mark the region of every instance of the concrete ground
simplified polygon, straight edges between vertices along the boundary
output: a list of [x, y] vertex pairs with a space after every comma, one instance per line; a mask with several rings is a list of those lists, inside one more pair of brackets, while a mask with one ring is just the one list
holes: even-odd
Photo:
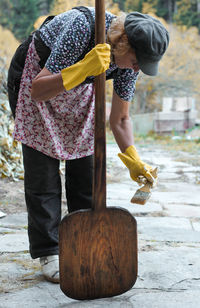
[[[109, 307], [118, 308], [199, 308], [200, 296], [200, 175], [200, 167], [192, 167], [192, 157], [188, 156], [188, 162], [183, 162], [173, 155], [159, 148], [139, 147], [139, 152], [143, 160], [155, 166], [159, 166], [159, 182], [146, 206], [130, 204], [130, 200], [138, 186], [130, 180], [128, 172], [117, 157], [118, 149], [115, 144], [109, 144], [107, 148], [107, 206], [119, 206], [127, 209], [133, 214], [137, 221], [138, 231], [139, 265], [138, 278], [136, 283], [131, 290], [119, 296], [89, 301], [78, 301], [70, 299], [63, 294], [58, 285], [45, 281], [40, 271], [39, 261], [31, 259], [28, 252], [27, 223], [27, 217], [23, 194], [23, 182], [10, 182], [6, 180], [0, 180], [0, 210], [8, 214], [0, 219], [0, 308], [26, 307], [33, 308], [41, 307], [56, 308], [66, 307], [87, 308]], [[67, 206], [63, 195], [63, 209]]]

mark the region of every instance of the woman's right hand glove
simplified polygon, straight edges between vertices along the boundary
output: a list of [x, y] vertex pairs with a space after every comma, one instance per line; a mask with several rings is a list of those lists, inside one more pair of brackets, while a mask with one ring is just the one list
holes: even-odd
[[135, 147], [132, 145], [126, 149], [124, 153], [119, 153], [118, 155], [122, 161], [126, 166], [129, 170], [131, 178], [135, 181], [141, 184], [140, 176], [144, 177], [150, 182], [153, 184], [156, 179], [157, 175], [155, 177], [153, 168], [147, 164], [141, 161], [141, 160], [137, 152]]
[[69, 90], [80, 84], [89, 76], [96, 76], [104, 72], [109, 68], [110, 62], [110, 45], [105, 43], [103, 44], [99, 44], [94, 47], [90, 52], [86, 54], [84, 58], [80, 61], [71, 66], [61, 70], [61, 75], [63, 80], [63, 84], [66, 90]]

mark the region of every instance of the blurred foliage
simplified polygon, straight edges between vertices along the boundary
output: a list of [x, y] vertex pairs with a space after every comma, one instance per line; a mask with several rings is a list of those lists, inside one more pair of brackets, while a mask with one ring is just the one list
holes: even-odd
[[[199, 73], [200, 63], [200, 43], [198, 29], [194, 27], [188, 29], [185, 27], [179, 27], [175, 25], [168, 25], [163, 19], [159, 18], [164, 25], [168, 28], [170, 35], [170, 42], [167, 51], [160, 62], [159, 69], [159, 74], [153, 78], [140, 73], [136, 89], [135, 98], [134, 111], [138, 113], [147, 112], [151, 112], [155, 110], [160, 111], [162, 104], [162, 97], [167, 96], [193, 96], [196, 100], [197, 109], [200, 111], [200, 77]], [[153, 13], [148, 13], [150, 14], [156, 17]]]
[[48, 14], [53, 0], [1, 0], [0, 19], [0, 24], [4, 27], [12, 31], [15, 36], [18, 40], [22, 41], [34, 30], [33, 26], [36, 19], [41, 15]]
[[172, 23], [176, 23], [180, 25], [184, 25], [188, 28], [192, 26], [196, 26], [200, 30], [200, 0], [126, 0], [122, 1], [118, 0], [114, 0], [114, 2], [124, 2], [123, 9], [128, 12], [133, 11], [138, 11], [144, 13], [153, 12], [159, 17], [163, 18], [168, 22]]
[[[75, 6], [79, 5], [94, 6], [95, 2], [94, 0], [31, 0], [1, 0], [0, 20], [0, 24], [12, 31], [18, 40], [23, 40], [33, 29], [33, 24], [38, 17], [42, 15], [47, 15], [50, 13], [57, 14], [65, 11]], [[188, 28], [195, 25], [200, 30], [200, 0], [109, 0], [105, 1], [106, 9], [111, 11], [112, 13], [117, 14], [119, 10], [128, 12], [133, 11], [138, 11], [144, 13], [153, 12], [159, 17], [163, 18], [168, 22], [173, 22], [179, 25], [184, 25]]]
[[124, 11], [125, 7], [125, 4], [126, 0], [115, 0], [111, 1], [115, 4], [118, 4], [120, 10]]
[[37, 9], [36, 5], [35, 0], [1, 0], [1, 4], [0, 17], [1, 22], [0, 22], [2, 26], [7, 28], [14, 33], [15, 37], [19, 40], [21, 41], [27, 37], [33, 29], [33, 24], [35, 20], [37, 17]]
[[43, 16], [39, 16], [34, 23], [34, 25], [33, 25], [35, 30], [39, 28], [48, 16], [49, 15], [41, 15]]
[[177, 7], [177, 9], [174, 15], [174, 21], [179, 25], [184, 25], [188, 28], [194, 26], [196, 26], [199, 30], [200, 32], [200, 1], [198, 0], [189, 0], [191, 1], [185, 0], [178, 0], [176, 1]]
[[22, 160], [21, 145], [13, 140], [12, 134], [14, 126], [14, 122], [11, 113], [8, 101], [6, 85], [7, 75], [7, 71], [5, 61], [0, 57], [0, 178], [8, 177], [14, 180], [23, 179], [23, 171]]
[[[58, 14], [68, 10], [76, 6], [80, 6], [81, 5], [93, 7], [95, 6], [95, 0], [55, 0], [52, 6], [51, 10], [51, 14]], [[117, 15], [120, 11], [117, 4], [114, 4], [112, 0], [108, 0], [106, 1], [105, 2], [105, 8], [112, 13]]]
[[[7, 68], [14, 53], [19, 44], [19, 42], [14, 36], [11, 31], [5, 28], [3, 28], [0, 24], [0, 57], [4, 59], [5, 62], [6, 60], [6, 66]], [[7, 43], [5, 45], [5, 41], [9, 43]]]

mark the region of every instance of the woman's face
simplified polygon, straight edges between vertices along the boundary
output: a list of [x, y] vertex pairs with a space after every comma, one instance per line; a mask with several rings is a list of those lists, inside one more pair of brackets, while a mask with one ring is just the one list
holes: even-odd
[[131, 52], [127, 52], [125, 55], [121, 56], [115, 56], [115, 63], [118, 67], [123, 69], [128, 68], [130, 68], [134, 70], [134, 72], [138, 72], [139, 71], [139, 67], [137, 61], [136, 56], [134, 51], [129, 51]]

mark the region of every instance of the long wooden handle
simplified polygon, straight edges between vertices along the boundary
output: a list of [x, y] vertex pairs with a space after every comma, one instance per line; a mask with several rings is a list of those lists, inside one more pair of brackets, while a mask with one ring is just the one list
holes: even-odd
[[[93, 193], [93, 210], [100, 210], [106, 207], [106, 152], [105, 131], [106, 133], [105, 125], [106, 127], [105, 120], [105, 72], [95, 78], [95, 134], [94, 141], [95, 151], [94, 170]], [[105, 5], [104, 0], [95, 0], [95, 43], [97, 44], [105, 42]]]

